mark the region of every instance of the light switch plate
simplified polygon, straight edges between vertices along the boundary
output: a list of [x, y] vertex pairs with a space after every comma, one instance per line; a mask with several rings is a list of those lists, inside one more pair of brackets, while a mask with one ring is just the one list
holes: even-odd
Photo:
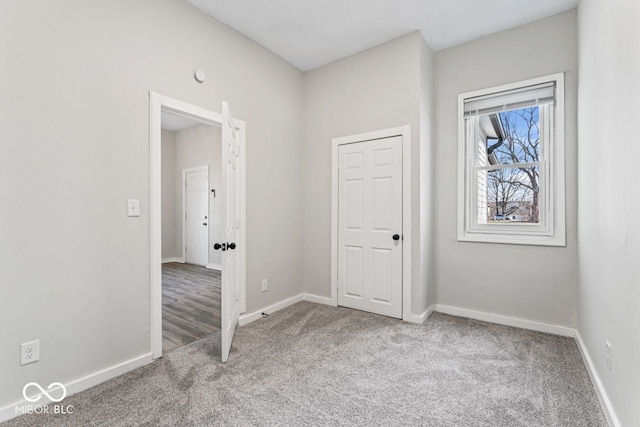
[[127, 212], [129, 217], [139, 217], [140, 215], [140, 207], [139, 200], [137, 199], [128, 199], [127, 202]]

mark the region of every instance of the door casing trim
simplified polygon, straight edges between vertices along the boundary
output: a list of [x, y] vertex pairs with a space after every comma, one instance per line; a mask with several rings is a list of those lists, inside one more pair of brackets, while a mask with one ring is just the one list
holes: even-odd
[[338, 306], [338, 211], [339, 183], [338, 178], [339, 150], [340, 145], [364, 142], [398, 136], [402, 137], [402, 176], [402, 195], [403, 205], [402, 224], [403, 228], [402, 249], [402, 319], [409, 322], [412, 316], [411, 312], [412, 264], [411, 198], [411, 125], [397, 127], [335, 138], [332, 139], [332, 175], [331, 218], [331, 301], [334, 306]]

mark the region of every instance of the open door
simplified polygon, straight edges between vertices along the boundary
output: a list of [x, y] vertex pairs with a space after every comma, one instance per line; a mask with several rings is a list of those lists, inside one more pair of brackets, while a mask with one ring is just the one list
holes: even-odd
[[236, 240], [239, 224], [239, 212], [237, 191], [239, 183], [239, 166], [238, 162], [239, 152], [238, 133], [228, 104], [223, 101], [222, 110], [222, 163], [223, 167], [222, 182], [225, 194], [223, 198], [225, 217], [222, 239], [222, 258], [221, 309], [221, 322], [222, 362], [227, 362], [234, 334], [238, 321], [238, 288], [237, 284], [238, 278], [238, 264], [236, 248]]

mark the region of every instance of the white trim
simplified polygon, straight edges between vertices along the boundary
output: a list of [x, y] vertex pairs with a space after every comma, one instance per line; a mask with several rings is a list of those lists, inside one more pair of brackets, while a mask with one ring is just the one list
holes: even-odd
[[420, 315], [411, 314], [407, 317], [402, 319], [405, 321], [416, 324], [424, 324], [424, 323], [427, 319], [435, 310], [434, 305], [431, 305]]
[[336, 138], [332, 138], [332, 177], [331, 240], [331, 298], [333, 305], [338, 306], [338, 182], [338, 154], [340, 145], [367, 141], [398, 136], [402, 136], [403, 162], [403, 176], [402, 180], [403, 188], [403, 217], [402, 242], [403, 252], [402, 307], [402, 319], [408, 321], [413, 316], [411, 312], [411, 282], [412, 248], [411, 239], [412, 235], [411, 222], [411, 206], [412, 202], [411, 191], [411, 128], [409, 124], [401, 127], [380, 130]]
[[[457, 241], [515, 244], [553, 246], [566, 246], [565, 201], [565, 133], [564, 72], [485, 89], [464, 93], [458, 95], [458, 188]], [[464, 109], [465, 99], [488, 95], [541, 84], [554, 81], [556, 87], [555, 94], [555, 114], [547, 114], [541, 108], [540, 121], [549, 120], [551, 125], [545, 127], [556, 133], [545, 136], [542, 141], [554, 141], [551, 149], [543, 148], [547, 153], [546, 158], [539, 162], [540, 166], [540, 175], [544, 178], [540, 191], [540, 212], [544, 222], [538, 225], [530, 224], [526, 225], [506, 224], [499, 225], [477, 224], [477, 206], [473, 196], [476, 191], [476, 176], [470, 173], [471, 163], [475, 165], [474, 150], [469, 149], [476, 146], [476, 141], [468, 142], [468, 130], [465, 124]]]
[[238, 130], [238, 135], [239, 151], [238, 156], [240, 172], [239, 183], [238, 182], [240, 195], [238, 202], [240, 213], [240, 231], [236, 236], [240, 250], [237, 259], [238, 267], [237, 271], [238, 279], [238, 287], [237, 294], [238, 300], [237, 304], [238, 314], [246, 313], [246, 247], [247, 249], [246, 240], [246, 152], [246, 129], [245, 122], [235, 119], [235, 123]]
[[338, 296], [338, 226], [339, 208], [338, 204], [339, 186], [339, 173], [338, 169], [339, 159], [339, 152], [337, 144], [334, 139], [332, 149], [332, 164], [331, 168], [332, 174], [332, 183], [331, 222], [331, 268], [330, 291], [330, 297], [334, 305], [337, 306]]
[[315, 303], [320, 304], [332, 306], [336, 307], [338, 305], [329, 297], [325, 297], [307, 293], [301, 295], [303, 295], [303, 300], [306, 301]]
[[[65, 383], [67, 393], [67, 397], [85, 390], [139, 368], [153, 362], [151, 353], [147, 353], [95, 372], [88, 375]], [[16, 417], [23, 414], [15, 414], [15, 406], [31, 405], [26, 399], [23, 399], [0, 409], [0, 423]], [[46, 405], [52, 402], [43, 393], [37, 405]]]
[[[161, 115], [163, 111], [189, 118], [203, 124], [218, 126], [222, 124], [222, 115], [218, 113], [163, 95], [151, 91], [149, 107], [150, 163], [150, 197], [149, 202], [150, 244], [150, 347], [154, 359], [162, 356], [162, 285], [161, 264], [162, 260], [161, 249]], [[241, 222], [238, 238], [237, 254], [239, 266], [238, 283], [238, 312], [244, 312], [246, 305], [246, 180], [245, 144], [246, 126], [242, 120], [234, 119], [234, 124], [239, 132], [240, 156], [240, 218]]]
[[280, 310], [299, 302], [304, 301], [337, 307], [337, 303], [332, 300], [332, 298], [305, 293], [300, 294], [286, 299], [282, 301], [257, 311], [247, 314], [239, 316], [239, 326], [243, 326], [261, 318], [263, 313], [272, 314]]
[[[210, 216], [209, 196], [210, 182], [210, 174], [209, 165], [182, 169], [182, 180], [181, 184], [182, 198], [182, 245], [181, 249], [185, 262], [188, 261], [187, 253], [186, 249], [187, 245], [187, 199], [186, 184], [187, 174], [194, 172], [202, 172], [206, 171], [207, 175], [207, 217]], [[208, 224], [210, 220], [207, 220], [207, 228], [206, 232], [207, 240], [207, 254], [206, 259], [209, 259], [210, 232]]]
[[167, 102], [162, 95], [150, 92], [150, 198], [149, 205], [150, 239], [150, 337], [150, 346], [153, 357], [160, 357], [162, 353], [162, 329], [156, 326], [162, 324], [162, 269], [158, 261], [162, 259], [161, 250], [161, 209], [161, 117], [163, 101]]
[[440, 304], [433, 304], [434, 311], [455, 316], [463, 317], [503, 325], [521, 328], [540, 332], [569, 337], [574, 337], [575, 333], [575, 329], [569, 327], [544, 323], [525, 319], [484, 312]]
[[277, 303], [272, 305], [248, 314], [240, 315], [238, 322], [239, 326], [243, 326], [253, 322], [263, 317], [263, 313], [267, 314], [271, 314], [296, 303], [303, 301], [303, 294], [300, 294], [293, 297], [289, 298]]
[[616, 414], [602, 382], [599, 376], [585, 344], [578, 330], [575, 330], [575, 338], [577, 345], [582, 357], [599, 400], [602, 409], [609, 426], [616, 427], [621, 427], [621, 424]]
[[206, 268], [219, 271], [222, 271], [222, 266], [219, 264], [208, 263], [206, 266]]
[[185, 259], [184, 258], [176, 257], [172, 257], [170, 258], [166, 258], [162, 259], [162, 263], [185, 263]]

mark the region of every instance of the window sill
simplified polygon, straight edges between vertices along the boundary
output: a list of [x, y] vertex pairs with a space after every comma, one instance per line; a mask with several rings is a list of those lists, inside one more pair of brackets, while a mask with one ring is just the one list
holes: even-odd
[[536, 235], [522, 235], [491, 233], [462, 233], [458, 235], [458, 241], [463, 242], [490, 243], [521, 245], [547, 246], [560, 247], [566, 247], [566, 239], [564, 235], [560, 236]]

